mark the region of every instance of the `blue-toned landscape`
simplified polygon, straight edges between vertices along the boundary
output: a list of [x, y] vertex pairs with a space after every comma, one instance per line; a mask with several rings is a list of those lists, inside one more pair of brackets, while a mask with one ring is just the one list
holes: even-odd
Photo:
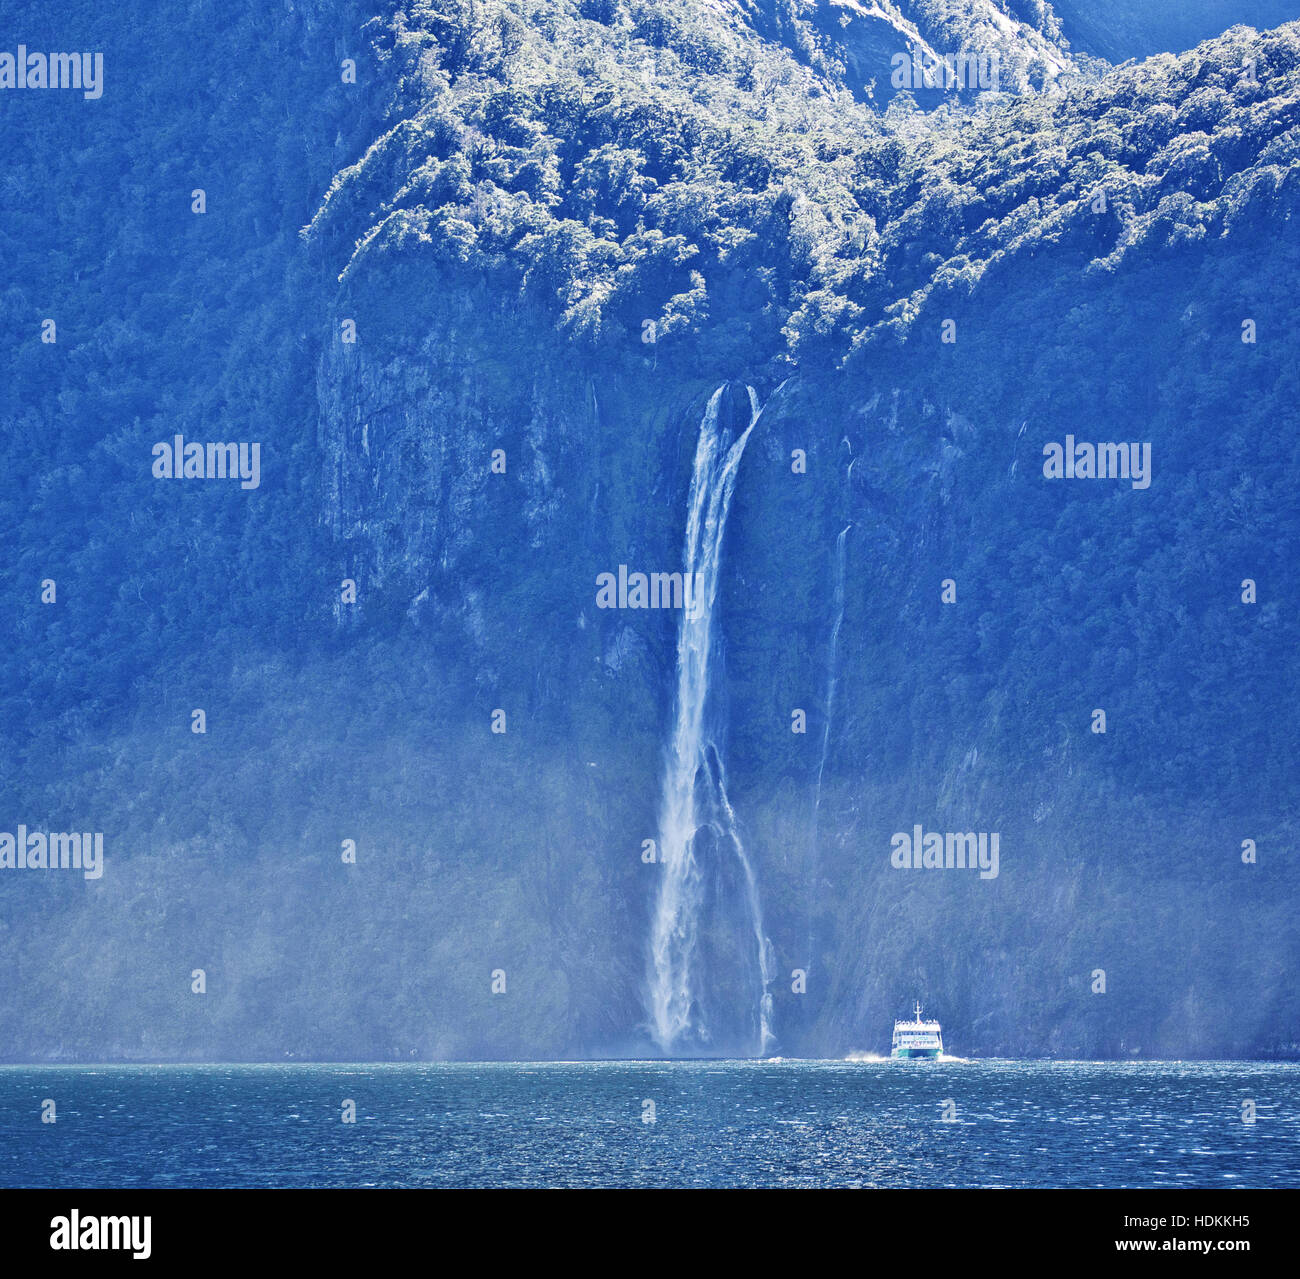
[[0, 41], [0, 468], [0, 1182], [11, 1185], [1280, 1185], [1294, 1179], [1300, 1020], [1300, 572], [1300, 3], [1273, 0], [382, 0], [12, 1]]

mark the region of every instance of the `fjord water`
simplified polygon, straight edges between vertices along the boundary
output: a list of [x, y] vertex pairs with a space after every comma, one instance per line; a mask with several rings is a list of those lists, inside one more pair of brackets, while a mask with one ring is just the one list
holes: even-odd
[[[518, 1187], [685, 1186], [708, 1187], [1293, 1187], [1300, 1178], [1300, 1063], [1175, 1063], [680, 1061], [654, 1062], [0, 1068], [0, 1185], [30, 1187]], [[39, 1121], [44, 1098], [56, 1099], [57, 1123]], [[340, 1122], [345, 1098], [356, 1102], [356, 1124]], [[1255, 1103], [1256, 1123], [1242, 1122], [1244, 1101]], [[941, 1119], [945, 1101], [955, 1104], [955, 1120]]]

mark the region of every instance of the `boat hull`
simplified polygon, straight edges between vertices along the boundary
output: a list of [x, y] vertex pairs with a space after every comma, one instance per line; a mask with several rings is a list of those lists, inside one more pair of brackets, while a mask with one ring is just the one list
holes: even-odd
[[940, 1049], [905, 1048], [893, 1049], [891, 1056], [895, 1059], [913, 1060], [917, 1059], [924, 1060], [937, 1060], [940, 1054]]

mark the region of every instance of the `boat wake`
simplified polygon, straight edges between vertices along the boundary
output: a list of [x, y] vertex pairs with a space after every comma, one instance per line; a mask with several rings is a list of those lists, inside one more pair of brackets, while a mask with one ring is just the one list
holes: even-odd
[[[888, 1062], [894, 1059], [887, 1055], [870, 1052], [853, 1050], [841, 1060], [846, 1062], [865, 1063]], [[935, 1060], [941, 1063], [949, 1063], [970, 1064], [973, 1059], [941, 1053]]]

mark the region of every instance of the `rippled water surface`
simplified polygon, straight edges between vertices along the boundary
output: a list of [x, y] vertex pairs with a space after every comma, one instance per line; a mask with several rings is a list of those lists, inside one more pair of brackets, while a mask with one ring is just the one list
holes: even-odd
[[[1108, 1186], [1293, 1186], [1300, 1183], [1300, 1064], [1229, 1063], [853, 1062], [720, 1062], [0, 1068], [0, 1184], [12, 1186]], [[57, 1123], [40, 1122], [45, 1098], [55, 1101]], [[345, 1100], [356, 1102], [356, 1124], [341, 1122]], [[1242, 1121], [1253, 1103], [1255, 1123]]]

